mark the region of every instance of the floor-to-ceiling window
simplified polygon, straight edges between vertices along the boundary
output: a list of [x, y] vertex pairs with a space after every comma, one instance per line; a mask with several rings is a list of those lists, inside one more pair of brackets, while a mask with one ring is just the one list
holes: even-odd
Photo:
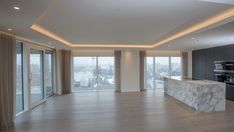
[[163, 89], [164, 87], [164, 77], [175, 77], [181, 76], [181, 57], [147, 57], [146, 60], [147, 73], [146, 74], [147, 85], [147, 89], [155, 89], [155, 88], [159, 89]]
[[30, 85], [31, 105], [37, 104], [39, 102], [44, 99], [44, 92], [43, 81], [44, 83], [43, 74], [43, 51], [31, 49], [30, 52]]
[[114, 88], [114, 57], [74, 57], [73, 60], [73, 92], [81, 91], [94, 90], [113, 90]]
[[45, 91], [46, 97], [49, 97], [53, 95], [54, 94], [53, 85], [53, 52], [49, 51], [45, 51], [45, 56], [44, 58], [45, 62], [44, 60], [45, 64], [44, 72], [45, 80]]
[[163, 88], [164, 86], [164, 77], [168, 77], [170, 73], [168, 72], [170, 72], [169, 61], [169, 57], [155, 57], [155, 82], [156, 88]]
[[181, 57], [171, 57], [171, 77], [180, 77], [182, 73], [181, 72]]
[[147, 57], [146, 59], [147, 65], [146, 63], [147, 69], [146, 67], [147, 71], [147, 75], [146, 73], [147, 79], [147, 83], [146, 86], [147, 84], [147, 89], [153, 89], [155, 86], [154, 77], [155, 79], [155, 67], [154, 69], [155, 66], [154, 57]]
[[23, 46], [21, 42], [17, 42], [17, 47], [16, 62], [17, 66], [16, 67], [16, 114], [24, 110], [24, 97], [23, 80]]
[[98, 79], [98, 87], [100, 90], [104, 89], [102, 90], [114, 89], [114, 79], [115, 81], [114, 76], [114, 57], [98, 57], [98, 70], [97, 68], [98, 72], [97, 71]]
[[73, 76], [74, 74], [73, 83], [73, 91], [88, 90], [92, 90], [96, 89], [97, 85], [96, 66], [96, 57], [74, 57], [73, 64], [73, 69], [74, 71]]

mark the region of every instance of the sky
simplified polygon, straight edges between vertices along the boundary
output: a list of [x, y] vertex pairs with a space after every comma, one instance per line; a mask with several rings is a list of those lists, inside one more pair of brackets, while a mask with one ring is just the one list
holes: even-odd
[[[96, 65], [96, 57], [74, 57], [74, 65], [78, 65], [82, 66], [87, 65]], [[114, 57], [98, 57], [98, 61], [99, 65], [114, 65]]]

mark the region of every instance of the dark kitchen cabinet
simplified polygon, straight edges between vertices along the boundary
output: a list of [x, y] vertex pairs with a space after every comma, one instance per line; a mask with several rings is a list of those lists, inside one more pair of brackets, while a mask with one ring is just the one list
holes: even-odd
[[214, 63], [215, 60], [213, 56], [213, 50], [211, 49], [207, 49], [206, 52], [206, 60], [205, 64], [206, 62], [205, 67], [206, 67], [205, 74], [205, 79], [210, 80], [215, 80], [214, 69], [215, 68]]
[[234, 101], [234, 85], [232, 85], [226, 84], [226, 99], [233, 101]]
[[[216, 80], [214, 70], [214, 61], [234, 61], [234, 43], [233, 45], [229, 45], [218, 47], [210, 48], [206, 49], [196, 50], [192, 52], [192, 63], [193, 65], [192, 70], [193, 78], [205, 79], [210, 80]], [[227, 99], [234, 101], [234, 85], [230, 85], [228, 83], [226, 87], [226, 95]]]
[[203, 56], [206, 56], [206, 51], [204, 50], [198, 50], [200, 51], [193, 52], [193, 62], [192, 60], [193, 66], [193, 74], [194, 72], [193, 76], [194, 78], [205, 79], [205, 73], [204, 75], [206, 68], [206, 57]]

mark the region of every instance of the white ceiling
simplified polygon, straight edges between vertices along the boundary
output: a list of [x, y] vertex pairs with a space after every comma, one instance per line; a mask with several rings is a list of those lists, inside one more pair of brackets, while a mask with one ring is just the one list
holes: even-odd
[[[118, 1], [110, 0], [0, 0], [0, 30], [8, 32], [6, 28], [12, 28], [14, 34], [43, 43], [50, 43], [52, 45], [64, 48], [64, 45], [30, 29], [31, 25], [35, 23], [43, 27], [69, 41], [76, 44], [104, 44], [108, 45], [115, 44], [129, 44], [149, 45], [163, 38], [203, 20], [230, 8], [233, 7], [229, 0], [224, 0], [225, 4], [217, 0], [163, 0], [116, 0]], [[190, 49], [194, 46], [186, 47], [188, 48], [183, 47], [183, 42], [187, 46], [191, 39], [184, 39], [182, 44], [182, 39], [177, 40], [180, 44], [175, 43], [172, 49]], [[14, 6], [18, 6], [21, 8], [18, 12], [13, 9]], [[162, 46], [158, 49], [168, 49], [168, 46]]]
[[75, 44], [138, 44], [142, 45], [151, 44], [161, 38], [165, 37], [167, 34], [176, 30], [180, 30], [180, 27], [188, 26], [197, 22], [208, 18], [231, 7], [226, 5], [203, 2], [195, 0], [143, 0], [94, 0], [56, 0], [50, 7], [37, 23], [39, 25]]
[[230, 22], [230, 23], [225, 24], [218, 27], [207, 30], [202, 32], [194, 33], [182, 38], [176, 40], [169, 43], [168, 44], [157, 47], [158, 50], [166, 50], [164, 49], [171, 50], [183, 50], [185, 51], [190, 50], [194, 50], [207, 48], [220, 46], [225, 45], [234, 44], [234, 22]]
[[[46, 44], [54, 46], [61, 48], [65, 48], [66, 46], [56, 41], [42, 35], [30, 29], [31, 26], [48, 6], [52, 0], [0, 0], [0, 31], [2, 31], [15, 34], [22, 37], [35, 41]], [[21, 8], [19, 11], [14, 10], [12, 7], [17, 6]], [[10, 28], [14, 31], [10, 32], [6, 29]]]

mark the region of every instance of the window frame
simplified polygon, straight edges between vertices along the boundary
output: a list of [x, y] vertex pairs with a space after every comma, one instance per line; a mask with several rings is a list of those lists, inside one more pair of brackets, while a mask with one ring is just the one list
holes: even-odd
[[52, 89], [52, 94], [48, 96], [47, 95], [45, 92], [45, 98], [49, 98], [55, 95], [55, 55], [54, 51], [50, 50], [46, 50], [48, 49], [44, 50], [44, 91], [46, 92], [46, 91], [45, 87], [46, 88], [45, 84], [46, 86], [45, 79], [45, 66], [47, 62], [45, 62], [45, 59], [46, 53], [50, 53], [51, 57], [51, 79], [52, 83], [51, 81]]
[[[74, 63], [74, 58], [81, 57], [95, 57], [95, 70], [96, 72], [95, 77], [96, 75], [97, 88], [95, 88], [92, 90], [90, 91], [99, 91], [103, 90], [99, 88], [99, 83], [98, 79], [99, 79], [98, 75], [99, 67], [98, 62], [99, 58], [104, 57], [112, 57], [114, 58], [114, 56], [110, 56], [110, 55], [107, 56], [103, 55], [105, 56], [101, 56], [93, 55], [95, 56], [89, 55], [91, 56], [86, 55], [84, 56], [73, 56], [72, 59], [72, 75], [71, 73], [72, 77], [72, 90], [70, 90], [74, 93], [79, 92], [83, 92], [81, 91], [76, 91], [78, 90], [74, 91], [74, 67], [75, 61]], [[116, 68], [114, 63], [114, 59], [113, 59], [114, 69], [114, 77], [115, 75], [115, 68]], [[113, 88], [113, 92], [115, 89], [116, 88]]]
[[[155, 81], [156, 77], [156, 71], [157, 73], [156, 68], [156, 58], [159, 57], [168, 57], [168, 59], [169, 63], [167, 64], [169, 64], [168, 67], [169, 69], [168, 70], [169, 74], [168, 72], [168, 77], [171, 78], [172, 72], [171, 74], [172, 70], [172, 64], [171, 66], [172, 62], [171, 59], [174, 57], [179, 57], [180, 59], [180, 63], [181, 75], [179, 76], [182, 76], [182, 57], [180, 56], [150, 56], [146, 56], [146, 61], [148, 57], [150, 58], [151, 57], [153, 58], [153, 70], [154, 74], [153, 79], [153, 88], [148, 88], [147, 84], [146, 85], [146, 89], [160, 89], [162, 88], [157, 88]], [[148, 79], [147, 77], [147, 73], [146, 74], [145, 78], [146, 82], [146, 84]], [[147, 69], [147, 62], [147, 60], [145, 64], [146, 66]], [[146, 72], [148, 71], [146, 70]]]

